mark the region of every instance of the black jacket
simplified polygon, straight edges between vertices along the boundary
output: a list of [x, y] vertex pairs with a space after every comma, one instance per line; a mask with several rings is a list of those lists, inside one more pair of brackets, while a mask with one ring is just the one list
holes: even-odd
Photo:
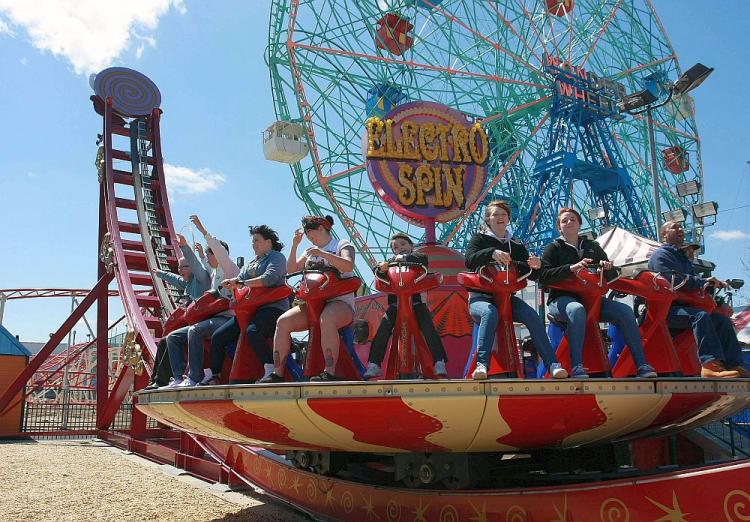
[[[608, 260], [607, 255], [597, 242], [580, 236], [578, 242], [578, 249], [568, 244], [560, 237], [546, 247], [542, 256], [542, 266], [540, 270], [539, 283], [544, 286], [572, 277], [570, 266], [585, 258], [589, 258], [595, 263]], [[564, 295], [575, 295], [570, 293], [555, 289], [549, 289], [548, 303]], [[610, 279], [616, 276], [617, 271], [611, 270], [605, 273], [605, 278]]]
[[[482, 233], [478, 233], [472, 236], [467, 246], [465, 257], [465, 264], [468, 269], [476, 270], [482, 266], [496, 263], [492, 257], [494, 251], [499, 250], [510, 253], [513, 263], [520, 275], [526, 274], [530, 269], [527, 262], [529, 257], [528, 251], [524, 245], [516, 239], [512, 238], [507, 241], [501, 241], [491, 236]], [[539, 277], [539, 270], [534, 270], [528, 279], [535, 280]]]
[[[419, 252], [413, 252], [403, 256], [402, 261], [413, 263], [418, 263], [427, 268], [429, 263], [427, 255]], [[396, 296], [392, 294], [388, 294], [387, 300], [389, 306], [393, 305], [395, 306], [397, 302]], [[414, 304], [422, 302], [421, 295], [418, 293], [413, 295], [412, 302]], [[395, 256], [393, 256], [386, 261], [390, 262], [396, 262]], [[382, 278], [386, 274], [378, 269], [378, 273]]]

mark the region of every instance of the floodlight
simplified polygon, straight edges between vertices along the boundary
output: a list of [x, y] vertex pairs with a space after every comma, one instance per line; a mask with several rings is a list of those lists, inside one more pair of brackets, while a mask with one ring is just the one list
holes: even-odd
[[685, 210], [681, 208], [678, 208], [673, 210], [661, 213], [665, 222], [667, 221], [671, 221], [680, 223], [685, 221], [687, 216]]
[[684, 94], [696, 88], [712, 73], [714, 69], [707, 67], [699, 63], [693, 66], [683, 73], [674, 83], [673, 88], [675, 94]]
[[592, 220], [601, 219], [605, 219], [606, 215], [604, 208], [600, 206], [589, 209], [587, 212], [588, 218]]
[[676, 184], [676, 188], [677, 192], [680, 197], [685, 197], [697, 194], [700, 192], [701, 187], [700, 182], [696, 180], [693, 180], [682, 183]]
[[601, 236], [610, 231], [618, 227], [615, 225], [608, 225], [601, 227], [599, 230], [599, 236]]
[[618, 108], [621, 112], [634, 110], [650, 104], [659, 99], [650, 90], [644, 90], [643, 91], [625, 96], [618, 105]]
[[709, 217], [717, 215], [718, 209], [718, 203], [711, 201], [710, 202], [706, 202], [692, 205], [692, 211], [696, 218], [702, 218]]

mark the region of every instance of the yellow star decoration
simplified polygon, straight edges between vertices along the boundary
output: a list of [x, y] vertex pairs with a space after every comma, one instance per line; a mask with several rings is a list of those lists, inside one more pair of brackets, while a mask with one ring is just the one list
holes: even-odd
[[567, 493], [564, 497], [564, 503], [562, 513], [561, 513], [556, 504], [552, 503], [558, 518], [551, 521], [552, 522], [579, 522], [577, 521], [570, 521], [569, 518], [567, 503]]
[[482, 507], [481, 511], [476, 508], [473, 503], [469, 502], [472, 508], [477, 516], [470, 518], [469, 520], [477, 522], [487, 522], [486, 511], [486, 505], [482, 503]]
[[301, 487], [301, 483], [299, 481], [299, 477], [295, 475], [294, 478], [293, 482], [290, 486], [290, 489], [294, 489], [295, 493], [298, 494], [299, 492], [299, 488]]
[[365, 510], [367, 515], [368, 519], [374, 517], [379, 519], [380, 517], [375, 513], [374, 508], [373, 502], [370, 494], [366, 499], [363, 495], [359, 495], [362, 497], [364, 504], [361, 509]]
[[685, 517], [691, 513], [683, 513], [680, 507], [674, 489], [672, 495], [672, 507], [670, 508], [648, 497], [645, 498], [664, 511], [666, 514], [660, 518], [655, 520], [654, 522], [688, 522]]
[[426, 522], [425, 513], [430, 504], [422, 505], [422, 500], [420, 497], [419, 501], [419, 505], [415, 507], [413, 511], [414, 515], [414, 522]]
[[335, 499], [333, 495], [333, 492], [331, 487], [325, 494], [325, 505], [327, 506], [330, 504], [332, 506]]

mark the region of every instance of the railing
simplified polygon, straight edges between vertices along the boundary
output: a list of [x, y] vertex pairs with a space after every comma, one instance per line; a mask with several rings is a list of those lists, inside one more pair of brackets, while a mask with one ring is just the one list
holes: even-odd
[[750, 458], [750, 408], [742, 411], [736, 415], [710, 424], [699, 429], [698, 431], [727, 445], [731, 454], [731, 458]]

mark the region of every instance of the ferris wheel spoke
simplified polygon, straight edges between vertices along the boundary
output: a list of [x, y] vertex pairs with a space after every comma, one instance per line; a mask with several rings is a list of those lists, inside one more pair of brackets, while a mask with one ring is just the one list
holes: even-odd
[[441, 14], [452, 24], [457, 24], [464, 29], [470, 32], [474, 37], [478, 38], [486, 43], [496, 50], [512, 58], [518, 63], [536, 74], [540, 73], [539, 69], [538, 69], [527, 62], [517, 55], [511, 52], [497, 42], [491, 40], [480, 32], [470, 27], [463, 21], [454, 15], [447, 12], [440, 7], [432, 4], [429, 0], [421, 0], [432, 7], [433, 11]]
[[[641, 157], [634, 152], [628, 145], [626, 141], [621, 138], [617, 133], [613, 133], [614, 139], [625, 148], [626, 152], [641, 166], [643, 170], [647, 172], [650, 177], [655, 177], [651, 166], [646, 164]], [[663, 191], [668, 193], [675, 198], [679, 197], [665, 182], [660, 176], [656, 175], [657, 182]]]
[[471, 71], [454, 69], [447, 67], [433, 65], [369, 54], [353, 52], [340, 49], [336, 49], [304, 44], [297, 42], [291, 42], [290, 47], [312, 51], [356, 58], [363, 58], [372, 61], [406, 66], [420, 69], [436, 71], [445, 73], [479, 78], [496, 82], [518, 85], [522, 85], [544, 89], [549, 87], [543, 84], [486, 74]]
[[635, 72], [667, 62], [676, 58], [675, 54], [671, 54], [671, 55], [661, 58], [654, 60], [650, 62], [632, 67], [624, 70], [614, 76], [613, 79], [617, 79], [625, 77]]
[[545, 114], [529, 134], [526, 139], [524, 144], [519, 146], [518, 148], [508, 160], [500, 171], [487, 185], [480, 194], [478, 198], [470, 205], [456, 222], [450, 233], [446, 236], [445, 241], [448, 242], [452, 240], [455, 235], [460, 229], [466, 220], [476, 209], [484, 199], [501, 180], [505, 174], [522, 154], [524, 150], [526, 143], [537, 134], [549, 117], [549, 114]]
[[515, 30], [515, 29], [510, 22], [498, 9], [493, 1], [494, 0], [486, 0], [492, 9], [496, 14], [502, 20], [506, 26], [519, 40], [526, 49], [541, 63], [542, 59], [533, 49], [530, 45], [527, 40], [522, 37], [519, 32]]
[[594, 41], [591, 45], [584, 57], [581, 63], [581, 67], [585, 65], [594, 50], [614, 17], [622, 2], [622, 0], [617, 0], [616, 4], [614, 5], [605, 21], [602, 25]]
[[506, 117], [520, 111], [526, 110], [537, 105], [544, 103], [552, 99], [552, 95], [548, 95], [543, 97], [521, 105], [516, 106], [508, 110], [503, 113], [499, 113], [488, 117], [481, 120], [481, 123], [487, 123], [493, 121], [497, 119]]

